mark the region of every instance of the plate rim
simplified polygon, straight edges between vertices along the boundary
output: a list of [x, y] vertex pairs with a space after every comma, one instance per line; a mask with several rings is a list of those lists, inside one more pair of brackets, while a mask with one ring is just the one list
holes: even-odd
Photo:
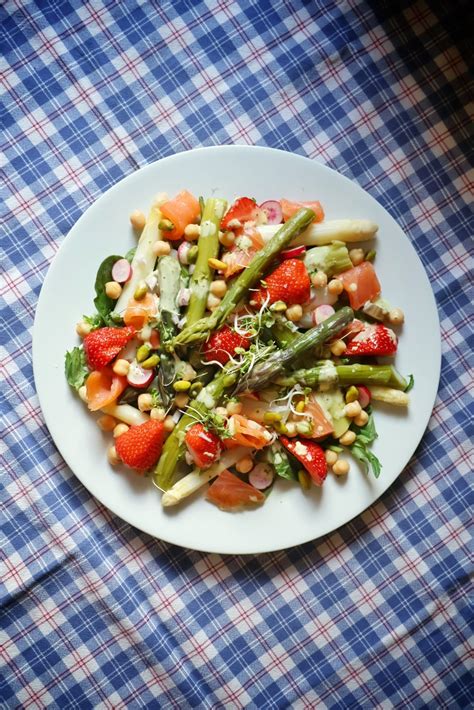
[[[53, 257], [45, 275], [36, 304], [34, 321], [32, 329], [32, 360], [34, 384], [43, 418], [54, 445], [73, 474], [86, 489], [89, 494], [120, 520], [157, 540], [189, 550], [194, 550], [207, 554], [260, 555], [288, 549], [320, 539], [335, 532], [352, 521], [374, 505], [382, 498], [400, 476], [417, 450], [424, 437], [431, 418], [439, 389], [442, 360], [442, 344], [438, 306], [426, 269], [412, 241], [391, 213], [383, 205], [355, 180], [319, 161], [300, 154], [265, 146], [256, 146], [244, 144], [226, 144], [215, 146], [202, 146], [188, 150], [179, 151], [147, 164], [125, 176], [109, 187], [88, 205], [66, 234]], [[145, 172], [152, 171], [158, 164], [162, 165], [186, 154], [223, 151], [236, 151], [269, 153], [287, 156], [306, 163], [317, 164], [318, 168], [333, 173], [360, 191], [386, 213], [395, 224], [409, 244], [426, 277], [437, 326], [436, 353], [431, 354], [436, 356], [436, 376], [429, 407], [423, 421], [422, 433], [415, 446], [397, 467], [398, 473], [368, 505], [361, 503], [363, 507], [336, 526], [316, 536], [282, 545], [277, 543], [260, 551], [223, 551], [218, 546], [206, 546], [194, 545], [190, 547], [184, 543], [169, 539], [166, 534], [158, 536], [145, 527], [130, 522], [90, 490], [84, 480], [82, 474], [78, 474], [52, 432], [54, 428], [40, 391], [42, 390], [38, 358], [39, 345], [38, 324], [41, 319], [43, 293], [49, 277], [56, 272], [55, 266], [58, 262], [58, 255], [67, 243], [74, 230], [79, 229], [88, 212], [118, 186], [132, 181]]]

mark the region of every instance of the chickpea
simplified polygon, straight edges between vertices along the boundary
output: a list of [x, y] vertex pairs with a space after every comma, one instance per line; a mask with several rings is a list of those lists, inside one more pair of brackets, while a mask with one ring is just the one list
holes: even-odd
[[236, 470], [240, 473], [247, 473], [251, 471], [253, 467], [253, 461], [251, 457], [249, 456], [244, 456], [236, 465]]
[[208, 295], [207, 302], [207, 309], [212, 311], [213, 310], [218, 307], [221, 302], [221, 299], [211, 293]]
[[393, 308], [388, 315], [388, 319], [391, 324], [397, 326], [404, 324], [404, 315], [403, 311], [399, 308]]
[[363, 249], [359, 248], [354, 248], [349, 251], [349, 257], [351, 260], [354, 266], [356, 266], [362, 263], [363, 262], [365, 257]]
[[341, 444], [345, 446], [349, 446], [354, 443], [355, 439], [356, 439], [356, 435], [354, 431], [348, 430], [339, 438], [340, 445]]
[[118, 300], [122, 292], [122, 286], [118, 282], [114, 281], [110, 281], [105, 284], [105, 292], [107, 296], [113, 300]]
[[107, 452], [107, 456], [108, 460], [111, 465], [116, 465], [120, 463], [120, 459], [116, 450], [116, 447], [113, 445], [108, 448]]
[[164, 409], [160, 407], [155, 407], [150, 410], [150, 418], [159, 421], [164, 421], [166, 415]]
[[118, 423], [113, 430], [113, 438], [117, 438], [129, 430], [129, 426], [127, 424], [123, 423]]
[[158, 257], [162, 256], [169, 255], [171, 250], [171, 246], [169, 242], [160, 239], [155, 242], [152, 247], [153, 254]]
[[243, 410], [243, 406], [241, 402], [235, 402], [231, 401], [227, 403], [226, 407], [226, 411], [228, 416], [232, 416], [234, 414], [241, 414]]
[[111, 432], [116, 427], [117, 422], [113, 416], [105, 414], [98, 419], [97, 423], [100, 429], [105, 432]]
[[344, 287], [342, 281], [339, 279], [332, 279], [328, 284], [327, 289], [328, 287], [328, 292], [333, 295], [338, 295], [342, 293]]
[[361, 414], [362, 410], [360, 403], [356, 400], [345, 405], [344, 411], [346, 416], [350, 418], [356, 418]]
[[347, 475], [350, 469], [350, 466], [348, 462], [344, 460], [340, 459], [338, 459], [332, 467], [332, 470], [335, 475]]
[[146, 222], [146, 218], [143, 212], [139, 210], [134, 210], [130, 215], [130, 222], [133, 228], [138, 231], [142, 231], [144, 227]]
[[200, 226], [195, 224], [188, 224], [184, 230], [184, 236], [187, 241], [195, 241], [199, 239], [200, 233]]
[[113, 368], [114, 373], [121, 376], [125, 376], [129, 373], [130, 364], [127, 360], [123, 359], [118, 359], [114, 364], [112, 370]]
[[87, 398], [87, 389], [85, 385], [84, 385], [79, 388], [78, 393], [80, 398], [83, 402], [87, 403], [88, 399]]
[[325, 455], [326, 461], [329, 466], [333, 466], [336, 462], [338, 460], [338, 456], [337, 453], [329, 449], [325, 451]]
[[184, 409], [187, 405], [190, 400], [190, 396], [183, 392], [178, 394], [177, 394], [174, 399], [175, 406], [179, 409]]
[[326, 273], [322, 271], [319, 271], [311, 275], [311, 281], [312, 285], [316, 288], [323, 288], [327, 286], [328, 280]]
[[222, 298], [225, 294], [227, 290], [227, 285], [225, 280], [214, 280], [210, 285], [210, 293], [218, 298]]
[[83, 338], [90, 333], [92, 329], [91, 325], [90, 325], [84, 321], [79, 321], [76, 326], [76, 332], [79, 336]]
[[151, 394], [147, 393], [143, 393], [138, 396], [138, 409], [142, 412], [150, 411], [153, 407], [153, 398]]
[[164, 427], [165, 432], [172, 432], [175, 427], [175, 422], [172, 416], [168, 415], [169, 416], [166, 416], [163, 423]]
[[354, 418], [354, 422], [357, 426], [361, 427], [366, 425], [364, 424], [367, 424], [369, 417], [369, 416], [366, 411], [362, 410], [361, 410], [360, 414]]
[[230, 231], [226, 231], [228, 232], [219, 232], [219, 241], [223, 246], [227, 247], [231, 247], [234, 243], [235, 239], [235, 235]]
[[296, 304], [291, 306], [287, 309], [285, 314], [288, 320], [292, 322], [297, 322], [302, 318], [303, 312], [302, 305]]
[[341, 356], [345, 351], [346, 349], [346, 345], [344, 341], [339, 339], [339, 340], [334, 341], [330, 346], [330, 350], [333, 355], [337, 357]]

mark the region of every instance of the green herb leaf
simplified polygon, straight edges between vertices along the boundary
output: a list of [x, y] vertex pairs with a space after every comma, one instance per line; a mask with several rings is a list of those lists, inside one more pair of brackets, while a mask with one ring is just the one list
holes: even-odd
[[356, 441], [350, 448], [353, 455], [363, 464], [366, 474], [368, 471], [370, 466], [375, 477], [378, 478], [381, 472], [382, 467], [379, 459], [363, 444]]
[[68, 384], [77, 390], [84, 384], [86, 378], [89, 373], [89, 371], [86, 365], [85, 354], [82, 347], [76, 346], [70, 351], [66, 352], [65, 361], [65, 373]]
[[116, 302], [105, 294], [105, 287], [106, 283], [112, 280], [112, 266], [122, 257], [115, 255], [111, 255], [105, 259], [100, 265], [96, 276], [95, 285], [96, 297], [94, 300], [94, 304], [100, 317], [105, 325], [113, 326], [117, 324], [109, 317], [114, 308]]
[[124, 258], [130, 263], [131, 263], [135, 255], [137, 247], [133, 247], [126, 253]]
[[370, 465], [375, 478], [379, 477], [382, 467], [378, 458], [368, 449], [368, 445], [372, 443], [378, 436], [375, 425], [371, 407], [367, 407], [366, 411], [370, 415], [367, 424], [363, 427], [358, 427], [353, 424], [353, 428], [356, 433], [356, 440], [350, 448], [352, 453], [364, 466], [365, 472], [367, 473]]
[[274, 442], [267, 450], [268, 461], [271, 463], [274, 468], [277, 475], [288, 480], [298, 481], [297, 472], [293, 470], [289, 457], [285, 449], [278, 442]]
[[102, 326], [102, 318], [97, 314], [92, 315], [94, 316], [89, 316], [83, 315], [83, 320], [88, 324], [91, 326], [91, 330], [95, 330]]
[[411, 373], [408, 377], [408, 383], [404, 391], [407, 392], [409, 392], [414, 386], [414, 377]]

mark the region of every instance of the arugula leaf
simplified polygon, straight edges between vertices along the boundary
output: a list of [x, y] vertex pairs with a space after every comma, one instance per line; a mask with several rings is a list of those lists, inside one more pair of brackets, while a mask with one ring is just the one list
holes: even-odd
[[404, 390], [406, 393], [410, 391], [414, 386], [414, 377], [411, 373], [408, 377], [408, 383], [405, 389]]
[[267, 450], [268, 460], [274, 468], [277, 475], [288, 480], [297, 481], [298, 479], [297, 474], [293, 469], [288, 455], [284, 448], [278, 442], [274, 442]]
[[363, 464], [366, 474], [368, 471], [370, 466], [375, 477], [378, 478], [381, 472], [382, 466], [379, 460], [364, 444], [358, 443], [356, 438], [356, 440], [350, 448], [353, 455]]
[[370, 407], [366, 407], [369, 418], [365, 426], [361, 427], [353, 426], [356, 436], [355, 441], [350, 448], [352, 453], [364, 466], [366, 474], [370, 466], [375, 477], [378, 478], [381, 472], [382, 466], [378, 458], [368, 449], [368, 445], [372, 443], [378, 436], [375, 426], [373, 415]]
[[105, 292], [105, 287], [106, 283], [112, 280], [112, 267], [121, 257], [116, 255], [112, 255], [104, 259], [100, 265], [96, 276], [95, 285], [96, 297], [94, 300], [94, 304], [101, 319], [104, 324], [112, 326], [117, 325], [110, 316], [115, 306], [115, 301], [107, 296]]
[[65, 373], [68, 384], [77, 390], [84, 384], [86, 378], [89, 373], [89, 371], [86, 365], [85, 354], [82, 347], [76, 346], [70, 351], [66, 352], [65, 359]]
[[135, 255], [137, 247], [133, 247], [126, 253], [124, 258], [130, 263], [131, 263]]
[[94, 314], [96, 315], [90, 316], [83, 315], [83, 320], [88, 324], [91, 326], [91, 330], [95, 330], [102, 326], [102, 318], [98, 314]]

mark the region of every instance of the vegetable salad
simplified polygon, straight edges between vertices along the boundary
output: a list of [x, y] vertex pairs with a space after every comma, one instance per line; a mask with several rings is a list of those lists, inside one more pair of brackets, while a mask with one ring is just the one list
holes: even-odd
[[403, 313], [383, 299], [375, 265], [376, 251], [359, 246], [376, 236], [377, 226], [369, 220], [353, 219], [326, 220], [321, 203], [271, 199], [259, 205], [251, 197], [240, 197], [229, 205], [223, 198], [197, 198], [185, 189], [175, 196], [158, 195], [147, 216], [137, 210], [129, 217], [139, 242], [128, 254], [107, 256], [99, 266], [95, 282], [94, 315], [83, 316], [76, 329], [83, 342], [66, 354], [66, 377], [90, 411], [100, 413], [97, 424], [112, 437], [107, 456], [111, 465], [123, 464], [142, 475], [149, 475], [162, 494], [162, 505], [171, 507], [204, 486], [208, 500], [226, 511], [263, 504], [278, 476], [293, 482], [304, 491], [323, 484], [329, 471], [338, 476], [349, 474], [351, 455], [377, 478], [383, 467], [370, 448], [377, 435], [372, 404], [379, 401], [406, 408], [413, 378], [404, 378], [385, 358], [396, 354], [398, 343], [397, 328], [403, 324]]

